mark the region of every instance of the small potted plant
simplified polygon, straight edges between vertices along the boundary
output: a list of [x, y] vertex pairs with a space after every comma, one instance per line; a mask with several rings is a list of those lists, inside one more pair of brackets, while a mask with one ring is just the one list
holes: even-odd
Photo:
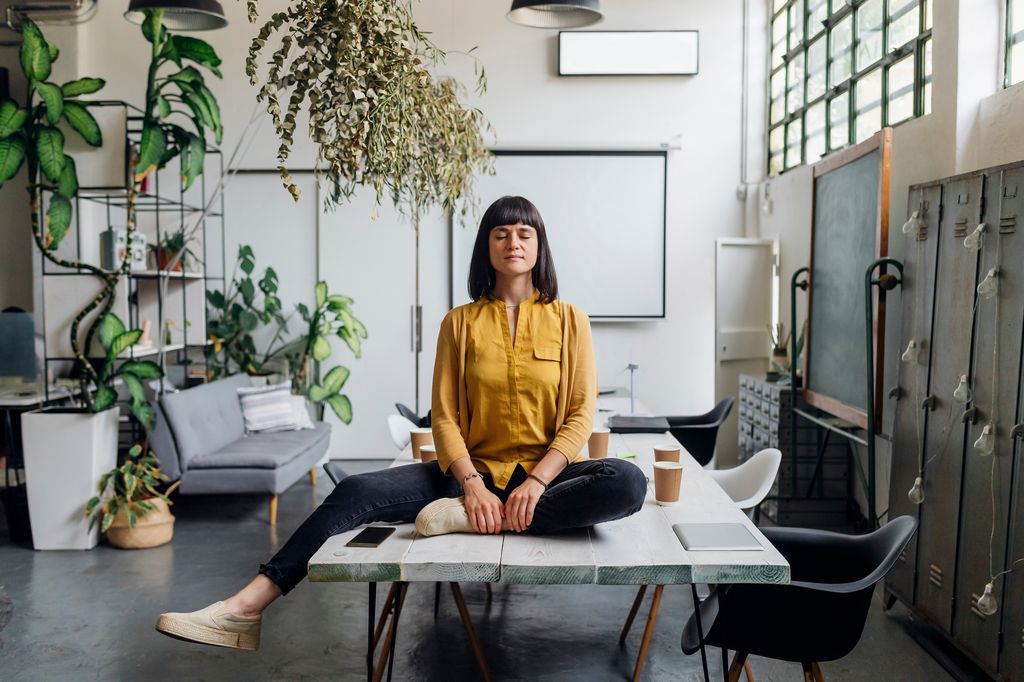
[[169, 271], [176, 272], [181, 272], [183, 268], [187, 271], [192, 271], [192, 264], [201, 264], [201, 261], [189, 247], [184, 228], [164, 235], [159, 246], [155, 247], [155, 251], [158, 269], [162, 271], [168, 270], [168, 266], [173, 262], [174, 264]]
[[90, 518], [90, 529], [99, 522], [100, 532], [105, 532], [112, 546], [128, 549], [150, 548], [168, 543], [173, 537], [174, 518], [169, 509], [170, 501], [168, 496], [177, 486], [180, 481], [171, 486], [165, 493], [158, 492], [157, 487], [170, 479], [159, 470], [159, 463], [153, 454], [137, 444], [132, 446], [124, 463], [103, 475], [98, 486], [99, 494], [90, 499], [85, 508], [85, 515]]

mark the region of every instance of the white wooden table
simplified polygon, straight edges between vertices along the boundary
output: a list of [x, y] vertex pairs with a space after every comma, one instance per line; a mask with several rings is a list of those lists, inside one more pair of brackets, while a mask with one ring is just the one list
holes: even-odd
[[[639, 512], [627, 518], [556, 536], [455, 534], [431, 537], [418, 537], [413, 524], [396, 524], [396, 532], [377, 548], [354, 548], [344, 546], [360, 529], [354, 529], [330, 538], [308, 562], [310, 582], [366, 582], [371, 584], [368, 644], [375, 646], [373, 630], [379, 639], [382, 623], [374, 624], [375, 582], [453, 582], [484, 582], [519, 584], [665, 585], [670, 584], [789, 583], [789, 564], [699, 464], [683, 449], [681, 458], [684, 468], [679, 504], [659, 507], [653, 498], [653, 446], [676, 441], [666, 434], [610, 434], [609, 457], [623, 451], [636, 452], [635, 462], [650, 480], [646, 502]], [[728, 522], [746, 525], [765, 549], [761, 551], [685, 551], [671, 527], [678, 522]], [[408, 446], [391, 466], [414, 463]], [[368, 675], [372, 672], [373, 649], [368, 647]], [[598, 422], [610, 413], [598, 412]]]

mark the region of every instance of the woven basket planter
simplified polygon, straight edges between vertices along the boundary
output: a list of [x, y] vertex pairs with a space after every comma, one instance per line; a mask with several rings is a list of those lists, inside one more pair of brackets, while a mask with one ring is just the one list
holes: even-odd
[[170, 542], [173, 536], [174, 517], [171, 513], [165, 501], [159, 498], [147, 500], [156, 507], [153, 511], [137, 517], [135, 527], [130, 527], [126, 510], [122, 510], [118, 513], [107, 532], [108, 539], [113, 546], [126, 549], [136, 549], [156, 547]]

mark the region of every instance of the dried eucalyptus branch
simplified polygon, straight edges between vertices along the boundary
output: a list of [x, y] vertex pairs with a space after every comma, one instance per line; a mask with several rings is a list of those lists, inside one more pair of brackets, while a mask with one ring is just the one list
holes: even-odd
[[[413, 22], [411, 0], [299, 0], [287, 10], [271, 15], [251, 43], [245, 71], [254, 85], [260, 84], [259, 65], [269, 40], [280, 33], [280, 45], [270, 56], [269, 67], [258, 94], [258, 100], [265, 103], [281, 142], [278, 151], [279, 169], [284, 185], [297, 201], [300, 191], [288, 171], [288, 159], [293, 146], [297, 116], [304, 110], [309, 114], [309, 136], [318, 146], [316, 165], [319, 181], [328, 185], [328, 206], [347, 200], [358, 186], [373, 186], [379, 202], [386, 194], [400, 211], [418, 216], [434, 205], [465, 215], [474, 202], [473, 175], [493, 172], [493, 160], [483, 139], [492, 129], [480, 110], [460, 103], [465, 91], [453, 78], [435, 79], [429, 69], [442, 63], [446, 56]], [[479, 93], [486, 88], [485, 71], [476, 63], [476, 83]], [[249, 21], [257, 21], [256, 0], [247, 0]]]

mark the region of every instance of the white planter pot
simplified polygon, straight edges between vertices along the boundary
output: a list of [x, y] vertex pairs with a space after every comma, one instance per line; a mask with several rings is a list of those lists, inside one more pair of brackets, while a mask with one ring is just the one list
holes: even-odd
[[95, 494], [100, 477], [116, 466], [119, 409], [113, 408], [97, 414], [75, 411], [43, 410], [26, 413], [21, 416], [26, 482], [34, 547], [38, 550], [73, 549], [92, 549], [99, 540], [98, 523], [90, 532], [84, 512], [85, 503]]

